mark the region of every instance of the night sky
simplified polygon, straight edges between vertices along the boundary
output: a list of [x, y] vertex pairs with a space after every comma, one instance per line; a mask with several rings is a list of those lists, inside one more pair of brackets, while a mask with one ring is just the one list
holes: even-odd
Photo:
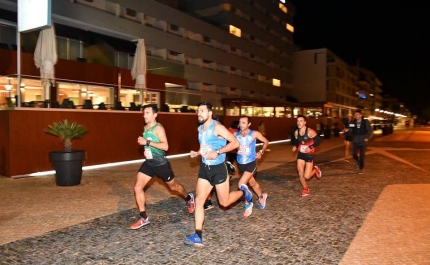
[[424, 109], [430, 108], [430, 1], [386, 0], [327, 0], [290, 0], [296, 6], [294, 42], [303, 49], [309, 49], [326, 47], [337, 55], [350, 65], [355, 65], [358, 59], [361, 66], [371, 71], [382, 81], [383, 94], [388, 94], [399, 99], [412, 113], [421, 116], [425, 113]]

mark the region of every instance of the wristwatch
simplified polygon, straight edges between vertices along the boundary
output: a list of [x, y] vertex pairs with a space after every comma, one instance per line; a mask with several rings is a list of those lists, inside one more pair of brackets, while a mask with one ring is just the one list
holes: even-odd
[[151, 141], [152, 140], [147, 140], [146, 145], [147, 146], [149, 146]]
[[262, 154], [264, 154], [264, 150], [262, 150], [258, 151]]
[[220, 149], [217, 149], [216, 151], [217, 155], [220, 155]]

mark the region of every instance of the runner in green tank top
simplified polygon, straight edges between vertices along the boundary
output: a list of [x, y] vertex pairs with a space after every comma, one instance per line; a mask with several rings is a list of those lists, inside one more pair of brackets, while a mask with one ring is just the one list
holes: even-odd
[[158, 107], [155, 105], [145, 105], [143, 108], [144, 117], [146, 125], [144, 130], [143, 137], [139, 136], [137, 140], [138, 144], [144, 146], [144, 154], [146, 159], [141, 166], [137, 174], [134, 189], [135, 198], [139, 214], [138, 220], [128, 227], [134, 230], [149, 224], [149, 219], [146, 213], [145, 202], [146, 202], [144, 188], [155, 174], [166, 183], [170, 190], [178, 192], [186, 201], [189, 213], [193, 213], [195, 208], [194, 197], [192, 193], [187, 193], [183, 186], [176, 182], [169, 161], [166, 159], [165, 154], [169, 147], [164, 127], [156, 121], [158, 111]]
[[[161, 149], [156, 148], [150, 145], [146, 146], [145, 144], [144, 149], [144, 153], [145, 157], [147, 160], [147, 162], [153, 166], [159, 166], [168, 163], [168, 161], [165, 157], [165, 151]], [[155, 124], [150, 127], [146, 124], [145, 129], [143, 134], [143, 138], [148, 140], [154, 143], [160, 143], [160, 139], [158, 137], [154, 132], [154, 129], [158, 126], [162, 126], [160, 123], [156, 122]]]

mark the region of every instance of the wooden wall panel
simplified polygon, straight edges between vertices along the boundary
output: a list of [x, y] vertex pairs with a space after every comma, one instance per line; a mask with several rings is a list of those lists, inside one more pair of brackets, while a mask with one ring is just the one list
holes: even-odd
[[[0, 151], [2, 156], [0, 160], [0, 174], [7, 176], [13, 176], [27, 174], [41, 171], [52, 170], [52, 166], [48, 158], [48, 152], [64, 148], [57, 137], [44, 133], [44, 129], [53, 122], [65, 119], [78, 122], [88, 128], [89, 132], [82, 138], [73, 141], [73, 149], [78, 150], [86, 150], [87, 154], [85, 165], [93, 165], [132, 160], [143, 159], [143, 148], [137, 144], [137, 137], [143, 133], [144, 120], [141, 112], [55, 109], [18, 108], [14, 110], [0, 111], [0, 119], [2, 126], [0, 130]], [[191, 150], [198, 150], [197, 128], [198, 126], [197, 115], [193, 113], [162, 113], [158, 113], [158, 121], [162, 123], [165, 128], [169, 143], [168, 155], [187, 153]], [[264, 120], [269, 141], [287, 139], [292, 126], [296, 123], [296, 119], [277, 118], [253, 118], [251, 128], [257, 129], [259, 121]], [[223, 119], [223, 123], [227, 128], [232, 121], [239, 117], [229, 116]], [[307, 125], [314, 127], [316, 121], [310, 118]]]

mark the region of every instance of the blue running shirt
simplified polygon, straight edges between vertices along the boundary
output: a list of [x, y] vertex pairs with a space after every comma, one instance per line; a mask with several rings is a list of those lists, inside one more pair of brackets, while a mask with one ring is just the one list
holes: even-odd
[[217, 137], [214, 133], [215, 123], [216, 125], [217, 121], [213, 120], [211, 124], [208, 126], [207, 130], [203, 130], [203, 125], [200, 125], [198, 129], [198, 138], [200, 145], [200, 153], [202, 156], [202, 162], [208, 165], [218, 165], [224, 163], [226, 154], [225, 153], [221, 154], [214, 160], [208, 160], [203, 156], [212, 150], [215, 151], [225, 146], [227, 142], [227, 140], [223, 138]]
[[235, 133], [236, 138], [239, 142], [239, 148], [237, 154], [237, 163], [240, 164], [247, 164], [256, 160], [256, 142], [254, 138], [254, 132], [253, 130], [249, 130], [249, 132], [246, 136], [242, 136], [241, 132], [239, 131]]

